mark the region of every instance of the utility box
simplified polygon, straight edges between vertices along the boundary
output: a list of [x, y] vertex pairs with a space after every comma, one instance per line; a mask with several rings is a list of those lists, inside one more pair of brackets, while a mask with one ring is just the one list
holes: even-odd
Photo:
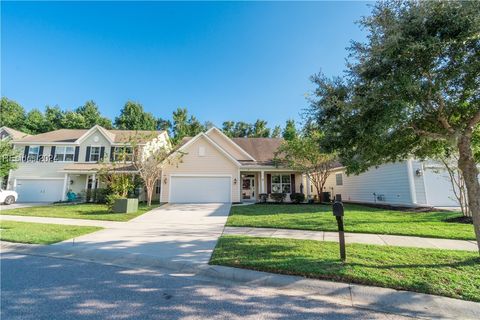
[[132, 199], [123, 198], [125, 199], [119, 199], [115, 200], [113, 207], [113, 212], [116, 213], [134, 213], [138, 211], [138, 199], [130, 198]]

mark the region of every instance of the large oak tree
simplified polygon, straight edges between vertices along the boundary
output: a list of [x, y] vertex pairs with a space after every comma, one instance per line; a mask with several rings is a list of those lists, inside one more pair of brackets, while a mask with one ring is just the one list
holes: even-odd
[[311, 116], [323, 131], [328, 133], [325, 143], [337, 151], [350, 172], [359, 173], [373, 166], [414, 156], [421, 158], [434, 156], [448, 148], [459, 155], [458, 166], [464, 177], [468, 195], [468, 202], [473, 218], [475, 231], [480, 251], [480, 191], [478, 163], [478, 149], [474, 145], [480, 122], [480, 1], [389, 1], [375, 4], [371, 15], [362, 19], [359, 24], [367, 31], [367, 40], [363, 42], [352, 42], [350, 59], [345, 77], [330, 80], [321, 75], [312, 78], [317, 85], [316, 98], [312, 101]]

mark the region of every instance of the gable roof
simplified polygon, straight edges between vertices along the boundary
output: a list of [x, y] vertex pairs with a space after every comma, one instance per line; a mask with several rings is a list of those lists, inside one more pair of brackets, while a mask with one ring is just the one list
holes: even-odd
[[207, 135], [203, 132], [199, 132], [196, 136], [192, 138], [188, 137], [182, 139], [180, 143], [182, 144], [178, 146], [177, 146], [173, 152], [171, 153], [169, 157], [173, 157], [176, 154], [185, 149], [190, 145], [194, 143], [202, 137], [218, 150], [221, 153], [227, 158], [237, 165], [237, 166], [241, 166], [241, 163], [237, 160], [229, 153], [225, 150]]
[[282, 138], [232, 138], [231, 140], [238, 145], [254, 158], [257, 163], [262, 164], [269, 165], [273, 164], [275, 153], [284, 141]]
[[31, 136], [28, 134], [14, 129], [4, 126], [3, 125], [0, 129], [0, 131], [2, 130], [8, 133], [8, 134], [13, 140], [18, 139], [20, 139], [24, 137]]
[[231, 139], [223, 133], [223, 131], [215, 127], [213, 127], [208, 130], [207, 130], [205, 134], [208, 135], [212, 132], [217, 132], [220, 136], [225, 141], [242, 154], [248, 159], [252, 161], [255, 161], [254, 157], [248, 153], [245, 149], [241, 148], [238, 144], [234, 143]]
[[[26, 142], [45, 143], [77, 143], [77, 141], [83, 137], [93, 129], [96, 128], [94, 127], [91, 129], [61, 129], [36, 135], [28, 136], [24, 138], [16, 140], [22, 143]], [[129, 142], [129, 139], [133, 136], [140, 135], [145, 139], [141, 139], [141, 142], [145, 142], [165, 132], [163, 131], [133, 130], [109, 130], [99, 127], [103, 129], [103, 133], [114, 143], [124, 143]]]

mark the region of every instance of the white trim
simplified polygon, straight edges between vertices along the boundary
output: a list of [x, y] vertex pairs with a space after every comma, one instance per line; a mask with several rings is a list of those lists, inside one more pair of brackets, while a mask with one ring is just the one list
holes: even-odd
[[67, 185], [68, 183], [68, 173], [65, 173], [64, 182], [62, 193], [62, 201], [65, 201]]
[[416, 190], [415, 192], [414, 175], [413, 168], [412, 159], [408, 159], [407, 162], [407, 171], [409, 187], [411, 200], [412, 204], [416, 205], [417, 203]]
[[63, 177], [43, 177], [39, 178], [33, 177], [26, 177], [18, 176], [20, 177], [15, 177], [15, 180], [48, 180], [62, 180], [65, 178]]
[[215, 127], [213, 127], [208, 130], [207, 130], [205, 134], [208, 135], [209, 133], [210, 132], [214, 130], [218, 132], [223, 137], [227, 140], [229, 141], [229, 143], [233, 145], [238, 150], [250, 159], [250, 160], [255, 161], [257, 160], [254, 158], [247, 152], [227, 136], [219, 129]]
[[98, 125], [96, 125], [90, 129], [75, 141], [79, 144], [80, 144], [87, 138], [96, 130], [97, 130], [106, 138], [109, 143], [113, 144], [114, 142], [110, 137], [108, 131], [104, 128]]
[[[230, 188], [229, 193], [229, 202], [232, 203], [232, 186], [233, 182], [232, 175], [230, 174], [169, 174], [168, 181], [169, 194], [168, 195], [168, 203], [172, 202], [171, 201], [171, 197], [172, 193], [171, 188], [172, 190], [172, 177], [213, 177], [211, 178], [220, 177], [226, 177], [230, 178], [230, 182], [229, 187]], [[163, 189], [164, 188], [161, 188], [161, 194]], [[239, 183], [238, 179], [237, 178], [237, 183]]]

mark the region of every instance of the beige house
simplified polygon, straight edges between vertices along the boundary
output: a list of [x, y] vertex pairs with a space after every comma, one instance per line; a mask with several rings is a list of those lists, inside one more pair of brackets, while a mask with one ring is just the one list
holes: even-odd
[[[168, 140], [168, 134], [164, 131], [108, 130], [100, 126], [95, 126], [90, 129], [62, 129], [12, 140], [14, 147], [20, 150], [22, 157], [19, 162], [18, 169], [11, 172], [8, 179], [7, 188], [17, 191], [19, 195], [18, 202], [51, 202], [65, 200], [67, 192], [71, 191], [77, 194], [91, 192], [101, 186], [97, 173], [99, 169], [115, 161], [120, 154], [132, 154], [131, 142], [134, 137], [140, 146], [154, 137], [162, 137]], [[136, 174], [131, 162], [116, 165], [116, 170]], [[161, 189], [157, 187], [157, 200]], [[107, 164], [100, 164], [101, 160]]]
[[283, 192], [287, 194], [287, 202], [289, 193], [302, 192], [307, 182], [303, 173], [286, 168], [276, 167], [273, 162], [275, 152], [282, 143], [282, 139], [268, 138], [229, 138], [220, 130], [215, 127], [192, 138], [185, 138], [176, 154], [183, 153], [180, 163], [170, 165], [163, 170], [161, 180], [161, 202], [235, 202], [258, 201], [260, 193], [269, 194], [277, 192]]
[[[283, 192], [288, 195], [292, 193], [310, 189], [302, 173], [286, 168], [276, 167], [273, 162], [274, 155], [283, 139], [263, 138], [229, 138], [215, 127], [206, 132], [183, 140], [181, 146], [170, 156], [173, 160], [181, 153], [181, 160], [168, 165], [164, 169], [156, 187], [154, 199], [163, 202], [185, 203], [258, 201], [260, 194]], [[20, 150], [23, 155], [18, 168], [10, 173], [7, 187], [18, 192], [20, 202], [49, 202], [66, 200], [66, 194], [70, 191], [77, 194], [90, 193], [103, 186], [98, 177], [98, 170], [115, 162], [115, 170], [135, 174], [135, 169], [128, 154], [133, 154], [130, 142], [132, 138], [140, 141], [140, 146], [156, 136], [168, 140], [168, 134], [164, 131], [146, 131], [108, 130], [100, 126], [96, 126], [88, 130], [79, 130], [63, 129], [36, 135], [27, 136], [13, 140], [14, 147]], [[127, 160], [118, 165], [118, 155], [126, 152]]]

